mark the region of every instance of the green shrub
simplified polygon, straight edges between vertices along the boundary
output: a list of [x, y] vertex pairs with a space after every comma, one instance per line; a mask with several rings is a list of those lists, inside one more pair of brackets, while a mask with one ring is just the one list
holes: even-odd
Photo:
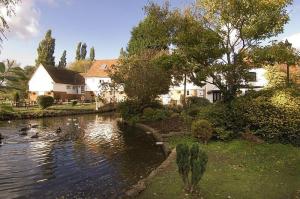
[[185, 186], [188, 186], [188, 179], [190, 167], [190, 153], [189, 148], [187, 144], [178, 144], [176, 148], [176, 154], [177, 154], [176, 158], [176, 162], [178, 167], [178, 171], [180, 175], [181, 176]]
[[149, 107], [143, 110], [143, 116], [142, 116], [145, 121], [156, 121], [163, 120], [169, 117], [170, 115], [169, 111], [165, 109], [153, 109]]
[[193, 96], [194, 97], [188, 97], [187, 100], [187, 104], [190, 106], [194, 105], [199, 106], [206, 106], [211, 104], [209, 100], [207, 99], [206, 98]]
[[218, 127], [219, 128], [215, 128], [213, 133], [213, 137], [217, 139], [217, 140], [226, 141], [232, 140], [232, 139], [236, 137], [236, 135], [233, 131], [229, 130], [225, 130], [224, 128]]
[[[187, 144], [181, 144], [177, 145], [176, 150], [177, 154], [176, 161], [178, 167], [178, 171], [184, 183], [186, 189], [192, 192], [198, 184], [204, 173], [206, 169], [206, 165], [208, 160], [208, 158], [206, 154], [203, 150], [199, 149], [199, 144], [195, 143], [194, 143], [190, 149], [189, 148]], [[191, 176], [191, 178], [189, 181], [189, 176]], [[190, 175], [188, 174], [191, 173]]]
[[43, 96], [38, 96], [37, 101], [38, 105], [43, 109], [47, 109], [45, 108], [52, 106], [54, 102], [54, 98], [50, 96], [49, 96], [41, 95]]
[[141, 114], [141, 107], [139, 103], [133, 100], [126, 100], [126, 101], [118, 103], [117, 108], [117, 110], [120, 114], [123, 119], [128, 120], [132, 117], [133, 117], [137, 116]]
[[76, 106], [78, 102], [77, 100], [74, 100], [71, 102], [72, 106]]
[[190, 192], [193, 192], [195, 188], [198, 184], [202, 177], [206, 169], [206, 166], [208, 161], [208, 157], [206, 153], [202, 150], [199, 150], [197, 156], [196, 156], [192, 159], [191, 160], [191, 185]]
[[194, 136], [195, 137], [199, 139], [205, 143], [205, 144], [211, 139], [213, 130], [212, 124], [208, 121], [206, 120], [197, 120], [192, 123], [192, 132]]
[[0, 112], [3, 113], [10, 113], [14, 112], [13, 107], [9, 105], [3, 104], [1, 104], [0, 107]]
[[17, 103], [20, 101], [20, 96], [19, 92], [14, 92], [13, 95], [13, 100], [16, 104]]

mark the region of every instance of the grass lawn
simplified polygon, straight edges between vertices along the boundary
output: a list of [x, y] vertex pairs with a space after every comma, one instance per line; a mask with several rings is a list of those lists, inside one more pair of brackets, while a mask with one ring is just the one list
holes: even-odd
[[[274, 144], [255, 144], [245, 141], [236, 140], [231, 142], [212, 142], [207, 145], [202, 147], [208, 154], [209, 158], [206, 172], [199, 185], [201, 194], [195, 195], [188, 195], [184, 193], [182, 181], [177, 172], [175, 160], [172, 161], [172, 165], [164, 172], [151, 179], [149, 186], [138, 198], [145, 199], [155, 198], [164, 199], [203, 198], [213, 199], [217, 198], [258, 199], [277, 199], [300, 198], [300, 149], [290, 145]], [[196, 141], [192, 138], [188, 137], [174, 137], [169, 140], [170, 145], [174, 147], [179, 143], [185, 142], [190, 144]]]

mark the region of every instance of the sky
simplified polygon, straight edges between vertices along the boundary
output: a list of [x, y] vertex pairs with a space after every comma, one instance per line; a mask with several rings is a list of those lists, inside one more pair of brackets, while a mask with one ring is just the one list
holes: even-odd
[[[52, 29], [52, 35], [56, 40], [55, 53], [57, 64], [63, 51], [67, 49], [67, 61], [70, 62], [74, 61], [76, 48], [78, 42], [85, 42], [89, 48], [94, 46], [96, 51], [96, 59], [110, 59], [117, 58], [122, 47], [126, 47], [130, 37], [130, 31], [145, 17], [143, 7], [147, 4], [148, 0], [22, 0], [21, 4], [16, 7], [16, 15], [9, 19], [10, 31], [6, 34], [7, 40], [4, 40], [0, 56], [0, 60], [10, 59], [15, 60], [23, 66], [30, 65], [34, 65], [37, 54], [37, 48], [39, 43], [44, 37], [45, 33], [48, 29]], [[278, 40], [288, 39], [294, 46], [300, 50], [300, 0], [294, 0], [294, 4], [289, 9], [291, 20], [285, 27], [284, 33], [278, 36]], [[195, 1], [193, 0], [170, 0], [171, 7], [184, 7]], [[164, 0], [153, 0], [158, 3], [162, 3]]]

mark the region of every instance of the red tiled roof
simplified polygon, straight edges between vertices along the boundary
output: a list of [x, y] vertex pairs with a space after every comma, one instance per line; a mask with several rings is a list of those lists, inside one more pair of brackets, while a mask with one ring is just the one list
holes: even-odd
[[109, 77], [108, 74], [108, 69], [110, 69], [113, 65], [117, 65], [117, 59], [111, 59], [109, 60], [98, 60], [93, 63], [91, 67], [85, 75], [85, 77]]

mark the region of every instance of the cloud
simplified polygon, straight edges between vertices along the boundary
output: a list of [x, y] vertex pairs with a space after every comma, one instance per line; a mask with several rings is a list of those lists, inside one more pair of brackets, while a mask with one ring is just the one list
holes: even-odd
[[295, 34], [294, 34], [286, 38], [289, 42], [293, 44], [293, 48], [294, 47], [300, 50], [300, 32]]
[[35, 1], [33, 0], [27, 0], [15, 6], [15, 15], [14, 15], [10, 17], [4, 17], [7, 21], [10, 28], [8, 33], [7, 34], [8, 38], [9, 37], [13, 36], [21, 39], [28, 39], [37, 36], [39, 32], [39, 25], [40, 13], [38, 9], [36, 7]]
[[[8, 36], [6, 37], [11, 37], [11, 36], [19, 38], [24, 40], [32, 38], [38, 35], [40, 31], [40, 21], [41, 13], [37, 5], [38, 3], [42, 3], [47, 5], [50, 6], [58, 6], [62, 4], [69, 5], [72, 3], [72, 0], [24, 0], [19, 4], [17, 5], [15, 9], [15, 14], [17, 14], [10, 17], [4, 17], [7, 21], [10, 28], [9, 32], [5, 34]], [[3, 10], [0, 10], [1, 13], [5, 13], [5, 9], [1, 9]]]

